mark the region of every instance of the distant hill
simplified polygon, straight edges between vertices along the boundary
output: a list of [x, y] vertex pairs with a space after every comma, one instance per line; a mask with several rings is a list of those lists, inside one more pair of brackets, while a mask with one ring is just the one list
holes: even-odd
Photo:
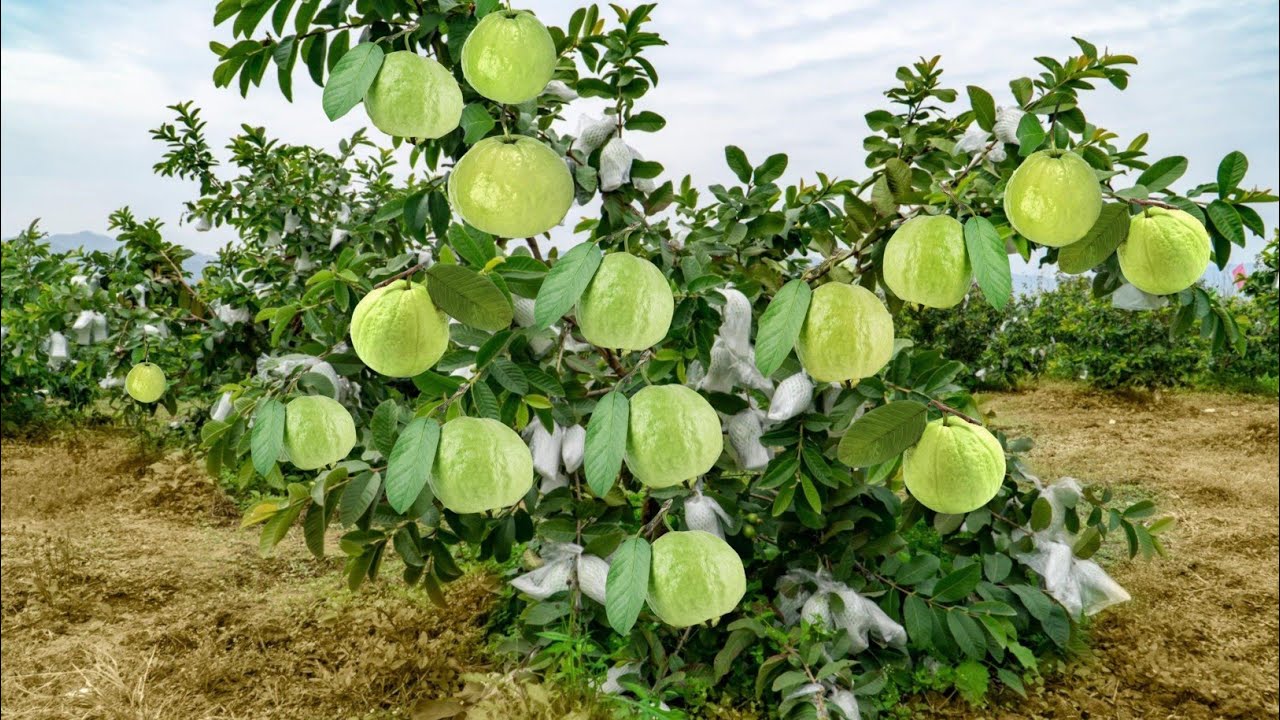
[[[89, 252], [96, 251], [111, 252], [119, 247], [119, 243], [111, 237], [88, 231], [81, 232], [49, 235], [47, 239], [51, 247], [58, 252], [66, 252], [75, 249], [82, 249]], [[194, 277], [200, 277], [203, 267], [216, 259], [211, 256], [197, 252], [183, 263], [185, 272]]]

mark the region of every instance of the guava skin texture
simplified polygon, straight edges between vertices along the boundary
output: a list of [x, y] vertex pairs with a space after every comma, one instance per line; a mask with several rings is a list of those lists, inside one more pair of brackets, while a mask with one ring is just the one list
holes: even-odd
[[959, 304], [968, 292], [972, 281], [972, 269], [967, 253], [962, 224], [954, 217], [941, 216], [919, 216], [906, 221], [889, 240], [884, 250], [883, 273], [885, 284], [902, 300], [933, 308], [946, 309]]
[[604, 257], [599, 268], [577, 304], [576, 317], [582, 335], [588, 342], [600, 347], [635, 351], [644, 350], [662, 341], [667, 335], [674, 309], [674, 298], [666, 278], [652, 262], [623, 252], [614, 252]]
[[468, 36], [462, 50], [461, 61], [464, 78], [481, 95], [498, 103], [519, 104], [538, 97], [552, 78], [556, 66], [557, 56], [554, 42], [546, 27], [530, 12], [519, 10], [499, 10], [490, 13], [481, 20]]
[[144, 403], [154, 403], [164, 395], [167, 387], [166, 377], [160, 367], [150, 362], [143, 362], [134, 366], [126, 376], [125, 387], [127, 394], [135, 400]]
[[448, 346], [449, 336], [448, 318], [433, 303], [424, 285], [405, 280], [371, 291], [356, 305], [351, 324], [352, 344], [361, 361], [376, 372], [389, 377], [413, 377], [427, 370], [439, 360]]
[[523, 498], [532, 487], [534, 472], [531, 451], [515, 431], [497, 420], [469, 417], [458, 417], [444, 424], [430, 481], [432, 489], [445, 508], [460, 514], [476, 513], [513, 506]]
[[367, 91], [364, 100], [365, 109], [373, 125], [383, 132], [398, 137], [429, 139], [441, 138], [459, 126], [463, 104], [461, 90], [457, 82], [447, 69], [434, 60], [409, 51], [397, 51], [386, 55], [374, 81]]
[[1005, 454], [998, 440], [986, 429], [953, 415], [929, 423], [917, 444], [904, 453], [902, 472], [906, 488], [919, 503], [936, 512], [947, 514], [962, 514], [976, 510], [991, 501], [1001, 488], [1006, 468]]
[[574, 198], [573, 180], [563, 158], [541, 142], [525, 136], [489, 137], [475, 144], [458, 162], [448, 180], [448, 194], [452, 207], [468, 223], [479, 230], [502, 238], [527, 238], [546, 232], [562, 221]]
[[1058, 150], [1046, 150], [1033, 153], [1014, 172], [1007, 184], [1004, 197], [1004, 210], [1011, 224], [1019, 234], [1040, 245], [1052, 247], [1062, 247], [1082, 239], [1092, 227], [1100, 214], [1102, 206], [1101, 187], [1092, 167], [1075, 153]]
[[723, 450], [723, 436], [719, 416], [709, 403], [695, 391], [682, 385], [654, 385], [640, 390], [630, 400], [629, 424], [625, 455], [626, 465], [640, 482], [651, 488], [664, 488], [697, 478], [711, 469]]
[[875, 294], [861, 286], [830, 282], [814, 290], [806, 317], [796, 344], [797, 355], [806, 372], [817, 382], [840, 382], [872, 376], [888, 362], [893, 352], [894, 328], [892, 318], [885, 306]]
[[702, 531], [673, 531], [665, 534], [652, 544], [650, 576], [647, 601], [650, 608], [663, 622], [672, 627], [688, 627], [720, 617], [734, 610], [745, 593], [745, 573], [741, 559], [728, 543], [716, 536]]
[[312, 470], [331, 465], [347, 457], [355, 445], [356, 433], [354, 421], [349, 411], [335, 400], [326, 396], [312, 395], [295, 398], [286, 405], [286, 417], [284, 443], [290, 462], [301, 470]]
[[1210, 239], [1204, 226], [1193, 216], [1181, 210], [1151, 207], [1131, 218], [1129, 233], [1125, 241], [1117, 248], [1117, 255], [1123, 276], [1137, 288], [1153, 295], [1166, 295], [1179, 292], [1193, 285], [1202, 277], [1210, 262]]

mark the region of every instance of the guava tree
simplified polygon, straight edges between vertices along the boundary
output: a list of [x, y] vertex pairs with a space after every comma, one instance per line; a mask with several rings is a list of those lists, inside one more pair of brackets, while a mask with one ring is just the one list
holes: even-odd
[[[1004, 102], [982, 87], [946, 88], [937, 57], [900, 68], [886, 108], [869, 112], [865, 179], [814, 178], [781, 187], [787, 155], [750, 159], [736, 146], [724, 150], [737, 184], [700, 189], [630, 147], [632, 134], [661, 131], [666, 121], [644, 102], [660, 75], [644, 53], [664, 41], [644, 26], [654, 6], [578, 9], [561, 26], [488, 2], [222, 0], [213, 18], [232, 27], [233, 44], [215, 43], [215, 83], [249, 92], [272, 67], [286, 97], [302, 67], [323, 90], [323, 112], [333, 119], [358, 107], [407, 154], [416, 176], [401, 188], [365, 177], [307, 193], [288, 175], [218, 190], [207, 184], [191, 212], [202, 221], [237, 222], [278, 246], [301, 288], [254, 312], [272, 327], [271, 345], [326, 362], [345, 384], [303, 381], [304, 373], [257, 373], [227, 386], [229, 408], [201, 430], [220, 466], [274, 478], [283, 493], [248, 510], [268, 551], [298, 523], [312, 552], [324, 555], [326, 530], [338, 523], [349, 585], [356, 589], [394, 557], [405, 579], [440, 601], [465, 562], [490, 561], [515, 587], [498, 625], [514, 661], [539, 671], [598, 680], [638, 714], [705, 716], [709, 704], [759, 695], [779, 717], [871, 717], [919, 688], [952, 688], [979, 702], [995, 678], [1016, 693], [1037, 677], [1044, 657], [1078, 648], [1086, 615], [1128, 597], [1090, 558], [1109, 536], [1123, 537], [1130, 555], [1162, 553], [1160, 533], [1171, 526], [1148, 501], [1118, 506], [1109, 490], [1040, 482], [1019, 459], [1031, 442], [987, 429], [975, 401], [956, 382], [964, 366], [895, 338], [893, 316], [906, 302], [963, 312], [966, 304], [1009, 302], [1011, 252], [1093, 278], [1095, 293], [1170, 297], [1224, 349], [1239, 336], [1233, 320], [1195, 282], [1211, 259], [1221, 267], [1261, 222], [1249, 205], [1276, 197], [1241, 186], [1248, 163], [1238, 152], [1224, 158], [1215, 181], [1176, 191], [1188, 161], [1144, 155], [1145, 135], [1126, 141], [1088, 121], [1080, 98], [1098, 82], [1125, 88], [1133, 60], [1078, 40], [1079, 56], [1035, 59], [1042, 71], [1011, 81]], [[369, 222], [358, 241], [336, 253], [320, 251], [335, 199]], [[596, 199], [601, 213], [578, 223], [568, 250], [546, 242], [572, 203]], [[609, 107], [570, 135], [558, 120], [577, 97], [603, 98]], [[319, 209], [323, 220], [302, 238], [289, 231], [289, 217]]]

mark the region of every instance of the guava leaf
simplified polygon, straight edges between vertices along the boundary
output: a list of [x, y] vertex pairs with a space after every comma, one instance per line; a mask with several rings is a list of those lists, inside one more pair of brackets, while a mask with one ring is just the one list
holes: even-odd
[[1237, 188], [1247, 172], [1248, 166], [1247, 157], [1239, 151], [1233, 151], [1225, 156], [1219, 165], [1216, 176], [1218, 193], [1220, 198], [1224, 198], [1231, 192]]
[[813, 292], [804, 280], [798, 278], [787, 283], [780, 288], [760, 318], [756, 341], [756, 366], [764, 376], [769, 376], [779, 368], [793, 348], [802, 328]]
[[436, 264], [427, 270], [428, 281], [427, 288], [434, 303], [443, 311], [460, 322], [482, 330], [496, 331], [508, 327], [513, 319], [513, 309], [507, 298], [492, 280], [472, 270], [458, 265]]
[[494, 128], [496, 124], [493, 118], [482, 104], [473, 103], [466, 106], [461, 114], [460, 125], [464, 131], [464, 143], [471, 145], [482, 139]]
[[990, 221], [982, 217], [972, 217], [965, 223], [964, 230], [967, 251], [978, 283], [988, 303], [997, 309], [1002, 309], [1010, 300], [1012, 293], [1012, 282], [1009, 258], [1005, 248], [1005, 244]]
[[1109, 257], [1127, 237], [1130, 224], [1130, 219], [1127, 205], [1122, 203], [1112, 203], [1103, 206], [1097, 221], [1083, 239], [1059, 249], [1058, 260], [1059, 266], [1062, 271], [1069, 274], [1077, 274], [1085, 272], [1099, 265]]
[[1206, 211], [1213, 226], [1221, 235], [1235, 245], [1244, 246], [1245, 238], [1243, 223], [1239, 214], [1233, 206], [1221, 200], [1214, 200], [1206, 207]]
[[972, 593], [981, 579], [982, 569], [980, 564], [974, 563], [952, 572], [943, 578], [934, 586], [933, 599], [937, 602], [952, 602], [960, 600]]
[[597, 245], [589, 241], [580, 244], [563, 254], [550, 269], [536, 297], [534, 315], [536, 328], [544, 328], [559, 319], [571, 309], [585, 290], [602, 262], [603, 254]]
[[967, 86], [967, 91], [974, 114], [975, 120], [980, 128], [989, 132], [995, 127], [996, 111], [994, 100], [988, 91], [978, 86]]
[[325, 113], [331, 121], [340, 118], [362, 101], [366, 92], [376, 77], [384, 58], [384, 51], [375, 43], [361, 43], [345, 53], [333, 68], [323, 90], [322, 101]]
[[588, 485], [597, 497], [606, 497], [621, 470], [629, 423], [629, 400], [623, 393], [614, 391], [601, 397], [592, 413], [587, 425], [584, 450], [583, 469]]
[[1186, 171], [1188, 167], [1188, 159], [1181, 156], [1172, 156], [1160, 160], [1150, 165], [1138, 178], [1135, 184], [1146, 187], [1149, 192], [1157, 192], [1165, 189], [1180, 178]]
[[435, 420], [428, 418], [416, 418], [402, 430], [389, 456], [386, 470], [385, 485], [387, 501], [397, 512], [404, 513], [414, 504], [431, 473], [440, 436], [440, 426]]
[[371, 421], [371, 431], [375, 449], [385, 457], [389, 457], [395, 445], [400, 415], [399, 407], [395, 400], [389, 399], [379, 404], [373, 414]]
[[865, 414], [854, 423], [842, 438], [838, 447], [838, 457], [843, 463], [852, 467], [865, 467], [885, 462], [894, 458], [919, 440], [924, 431], [927, 417], [927, 407], [921, 403], [909, 400], [889, 402]]
[[742, 183], [747, 183], [751, 180], [752, 168], [744, 151], [736, 146], [730, 145], [725, 147], [725, 153], [726, 163]]
[[903, 610], [904, 625], [909, 637], [915, 645], [921, 648], [931, 648], [934, 629], [934, 619], [932, 611], [924, 600], [918, 594], [910, 594], [905, 598]]
[[607, 577], [606, 592], [606, 613], [610, 626], [617, 632], [624, 635], [628, 634], [635, 623], [647, 595], [651, 558], [651, 547], [642, 537], [632, 537], [623, 542], [614, 553]]
[[255, 410], [253, 427], [251, 433], [251, 450], [253, 465], [260, 475], [264, 476], [268, 475], [278, 459], [282, 448], [286, 413], [284, 405], [275, 399], [267, 399]]
[[1026, 157], [1030, 155], [1043, 143], [1046, 136], [1045, 132], [1039, 121], [1033, 113], [1027, 113], [1020, 120], [1016, 133], [1019, 143], [1019, 156]]

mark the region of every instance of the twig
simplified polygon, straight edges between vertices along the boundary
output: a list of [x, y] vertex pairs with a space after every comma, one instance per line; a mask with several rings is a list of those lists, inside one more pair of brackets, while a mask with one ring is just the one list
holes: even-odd
[[643, 527], [640, 534], [646, 537], [651, 537], [665, 515], [670, 509], [673, 503], [673, 499], [668, 499], [660, 508], [653, 518], [648, 521]]
[[374, 289], [385, 287], [399, 280], [407, 278], [431, 265], [431, 262], [421, 262], [389, 278], [374, 285]]
[[544, 261], [543, 257], [535, 237], [528, 237], [524, 239], [528, 246], [533, 257], [540, 262]]
[[930, 405], [944, 412], [961, 418], [969, 423], [982, 426], [982, 422], [946, 404], [941, 402], [918, 390], [908, 388], [884, 381], [885, 386], [897, 391], [909, 394], [916, 394], [926, 399]]
[[1144, 207], [1157, 207], [1165, 209], [1181, 209], [1177, 206], [1160, 200], [1137, 198], [1132, 198], [1121, 196], [1114, 192], [1109, 191], [1105, 194], [1110, 198]]

